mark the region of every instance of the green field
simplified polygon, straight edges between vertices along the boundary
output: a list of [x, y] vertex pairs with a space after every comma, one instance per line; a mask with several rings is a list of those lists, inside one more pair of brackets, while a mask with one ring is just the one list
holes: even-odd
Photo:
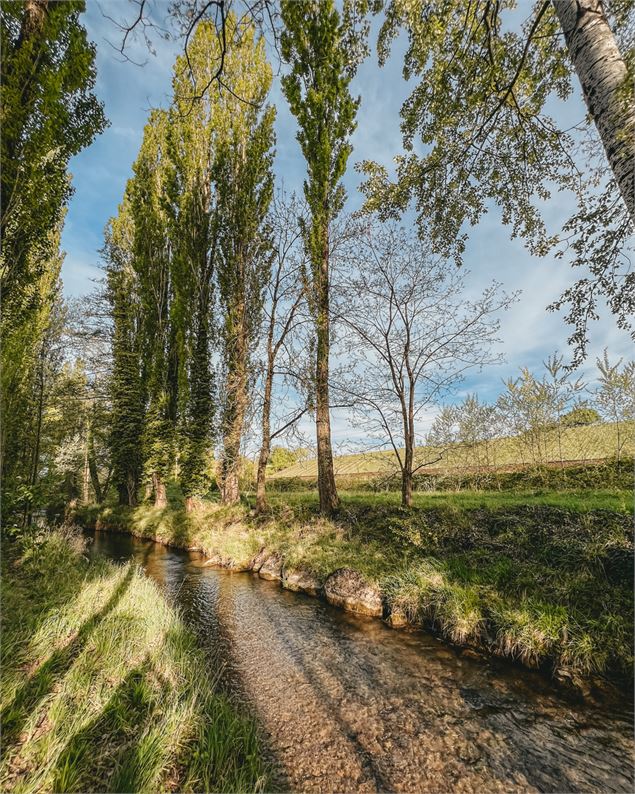
[[[600, 461], [615, 456], [618, 445], [618, 429], [623, 444], [620, 452], [624, 456], [633, 456], [635, 452], [635, 423], [629, 422], [618, 427], [615, 423], [598, 423], [590, 425], [547, 431], [536, 440], [523, 437], [499, 438], [469, 449], [461, 446], [455, 446], [445, 450], [434, 447], [417, 447], [416, 465], [431, 462], [421, 469], [421, 473], [436, 473], [451, 470], [476, 468], [529, 466], [551, 462]], [[374, 477], [388, 476], [397, 470], [396, 456], [392, 450], [335, 456], [336, 477]], [[296, 464], [271, 475], [272, 480], [298, 477], [309, 479], [317, 477], [317, 460], [311, 459]]]

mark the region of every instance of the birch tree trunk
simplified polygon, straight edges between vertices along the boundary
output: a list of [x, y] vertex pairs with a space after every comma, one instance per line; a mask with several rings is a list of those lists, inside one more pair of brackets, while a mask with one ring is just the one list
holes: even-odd
[[572, 62], [580, 82], [587, 107], [599, 133], [610, 165], [629, 213], [635, 218], [635, 94], [625, 61], [619, 50], [617, 42], [611, 30], [601, 0], [552, 0], [553, 6], [560, 21]]

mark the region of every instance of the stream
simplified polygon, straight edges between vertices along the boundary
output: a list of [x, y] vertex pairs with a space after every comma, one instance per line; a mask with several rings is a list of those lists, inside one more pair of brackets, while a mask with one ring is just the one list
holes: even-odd
[[115, 561], [135, 559], [181, 610], [208, 655], [210, 671], [259, 722], [265, 748], [275, 770], [274, 786], [295, 791], [344, 792], [391, 791], [428, 792], [595, 791], [633, 791], [633, 719], [631, 699], [602, 708], [580, 703], [537, 674], [498, 660], [484, 661], [459, 652], [422, 631], [393, 631], [378, 620], [357, 617], [334, 608], [320, 600], [283, 590], [278, 583], [264, 581], [249, 573], [232, 574], [207, 566], [201, 554], [177, 550], [122, 534], [91, 532], [90, 554], [102, 554]]

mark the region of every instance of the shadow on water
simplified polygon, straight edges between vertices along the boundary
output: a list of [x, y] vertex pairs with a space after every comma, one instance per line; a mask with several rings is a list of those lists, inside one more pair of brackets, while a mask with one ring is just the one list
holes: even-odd
[[277, 785], [303, 791], [632, 791], [632, 717], [627, 708], [604, 710], [571, 702], [537, 674], [497, 662], [491, 664], [465, 658], [425, 633], [393, 632], [378, 621], [354, 617], [334, 609], [323, 602], [289, 592], [249, 574], [230, 574], [203, 566], [201, 557], [118, 535], [96, 534], [95, 548], [118, 560], [133, 556], [182, 608], [185, 616], [210, 656], [210, 671], [237, 700], [246, 703], [259, 721], [272, 759], [280, 771]]

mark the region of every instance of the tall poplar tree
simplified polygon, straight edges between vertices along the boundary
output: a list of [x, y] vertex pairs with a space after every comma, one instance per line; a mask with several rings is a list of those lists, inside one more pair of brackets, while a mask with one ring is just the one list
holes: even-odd
[[141, 443], [144, 414], [144, 398], [141, 377], [141, 323], [138, 282], [132, 263], [134, 240], [134, 227], [129, 200], [127, 195], [120, 207], [117, 217], [111, 219], [107, 228], [104, 255], [106, 259], [107, 297], [111, 309], [112, 323], [112, 375], [110, 385], [111, 406], [109, 444], [113, 470], [111, 479], [117, 490], [120, 505], [136, 506], [142, 470]]
[[221, 315], [221, 352], [225, 378], [221, 427], [223, 446], [220, 477], [223, 503], [231, 504], [239, 500], [239, 476], [240, 452], [251, 383], [251, 360], [262, 322], [263, 292], [270, 274], [272, 251], [270, 233], [266, 219], [273, 192], [273, 154], [275, 109], [264, 105], [272, 80], [272, 71], [266, 59], [264, 40], [256, 40], [254, 27], [235, 27], [233, 21], [229, 27], [232, 43], [228, 56], [226, 76], [233, 91], [225, 94], [228, 124], [226, 138], [219, 148], [216, 185], [222, 216], [218, 270], [218, 284]]
[[281, 14], [284, 27], [281, 37], [282, 54], [291, 71], [282, 78], [283, 91], [299, 126], [297, 137], [307, 164], [308, 178], [303, 185], [311, 219], [302, 225], [310, 270], [307, 298], [314, 317], [317, 338], [315, 377], [316, 421], [320, 510], [327, 515], [339, 505], [335, 482], [331, 437], [329, 398], [330, 311], [329, 306], [330, 278], [329, 226], [343, 207], [345, 195], [341, 182], [352, 148], [348, 140], [354, 129], [359, 100], [352, 99], [349, 88], [357, 63], [351, 15], [353, 4], [345, 1], [343, 16], [339, 13], [333, 0], [281, 0]]
[[217, 265], [221, 218], [215, 182], [218, 158], [218, 141], [223, 138], [227, 125], [226, 114], [219, 96], [213, 93], [208, 101], [191, 101], [209, 81], [219, 45], [218, 38], [210, 22], [203, 22], [198, 25], [188, 48], [188, 60], [183, 56], [176, 60], [173, 82], [174, 99], [170, 112], [170, 155], [174, 170], [172, 186], [172, 219], [171, 223], [173, 300], [171, 314], [178, 354], [178, 401], [180, 417], [179, 474], [187, 511], [195, 508], [209, 489], [213, 474], [213, 453], [215, 406], [215, 385], [211, 354], [214, 332], [214, 278]]
[[144, 479], [152, 489], [156, 506], [161, 507], [167, 504], [166, 482], [172, 471], [175, 458], [177, 394], [174, 329], [170, 321], [170, 307], [172, 296], [171, 271], [171, 254], [172, 246], [169, 233], [169, 185], [171, 170], [167, 141], [168, 117], [165, 111], [157, 110], [152, 112], [144, 131], [144, 136], [139, 155], [133, 167], [134, 176], [129, 185], [130, 203], [134, 226], [132, 265], [138, 279], [142, 321], [141, 373], [147, 392], [147, 404], [142, 442]]

